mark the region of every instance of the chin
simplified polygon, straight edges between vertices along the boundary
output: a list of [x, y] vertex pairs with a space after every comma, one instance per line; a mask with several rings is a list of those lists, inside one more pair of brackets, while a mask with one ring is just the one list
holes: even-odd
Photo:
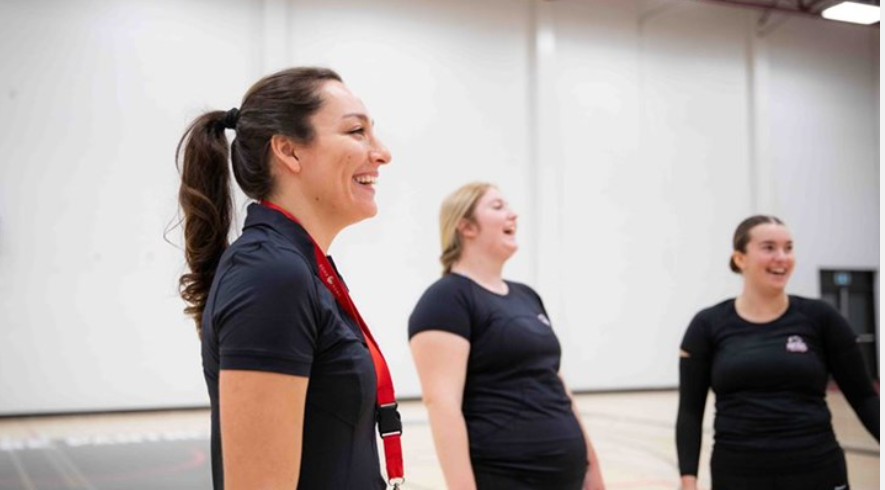
[[766, 285], [769, 290], [775, 293], [783, 293], [786, 289], [787, 284], [788, 283], [785, 282], [781, 283], [775, 283]]
[[370, 205], [361, 205], [354, 213], [354, 218], [352, 222], [356, 223], [376, 216], [378, 212], [377, 206], [373, 203]]

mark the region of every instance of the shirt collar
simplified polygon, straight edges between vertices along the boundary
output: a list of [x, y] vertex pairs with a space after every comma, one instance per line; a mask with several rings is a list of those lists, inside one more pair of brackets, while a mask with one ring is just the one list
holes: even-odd
[[309, 260], [309, 262], [315, 267], [315, 258], [313, 241], [305, 229], [298, 223], [294, 222], [278, 211], [269, 208], [258, 203], [253, 203], [248, 206], [246, 219], [244, 225], [244, 231], [251, 227], [269, 227], [281, 235]]
[[[253, 227], [259, 227], [263, 226], [271, 228], [280, 234], [298, 250], [308, 261], [315, 273], [318, 269], [314, 250], [314, 242], [301, 224], [293, 221], [280, 212], [257, 203], [251, 203], [247, 209], [247, 215], [244, 225], [244, 230]], [[331, 255], [326, 256], [345, 288], [349, 290]]]

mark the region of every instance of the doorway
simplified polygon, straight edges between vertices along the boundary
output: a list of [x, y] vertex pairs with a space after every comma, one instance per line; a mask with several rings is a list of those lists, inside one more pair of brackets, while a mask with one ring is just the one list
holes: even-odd
[[864, 270], [822, 270], [820, 271], [821, 299], [834, 306], [848, 321], [852, 328], [858, 336], [858, 343], [869, 374], [875, 380], [879, 380], [878, 348], [876, 312], [877, 305], [875, 300], [876, 288], [876, 271]]

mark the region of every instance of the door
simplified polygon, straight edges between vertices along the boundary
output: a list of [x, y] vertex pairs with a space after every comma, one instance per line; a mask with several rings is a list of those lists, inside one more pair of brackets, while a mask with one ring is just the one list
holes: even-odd
[[875, 290], [875, 271], [853, 270], [820, 270], [821, 298], [832, 305], [842, 313], [858, 336], [858, 342], [870, 376], [874, 379], [879, 380], [877, 337]]

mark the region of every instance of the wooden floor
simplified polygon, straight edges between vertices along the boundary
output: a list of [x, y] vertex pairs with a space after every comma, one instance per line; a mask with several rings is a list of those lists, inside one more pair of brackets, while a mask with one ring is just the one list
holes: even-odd
[[[208, 445], [209, 418], [206, 409], [176, 412], [0, 419], [0, 490], [190, 490], [210, 488]], [[611, 490], [676, 489], [678, 485], [673, 427], [677, 403], [675, 391], [578, 395], [578, 402], [586, 425], [600, 457], [607, 488]], [[846, 451], [851, 487], [856, 490], [879, 490], [879, 447], [875, 440], [866, 433], [840, 394], [831, 393], [829, 401], [838, 438]], [[405, 432], [403, 439], [408, 490], [445, 489], [435, 455], [425, 410], [419, 402], [405, 402], [401, 408]], [[708, 407], [702, 461], [701, 483], [709, 490], [709, 475], [706, 469], [711, 439], [710, 418], [713, 409]]]

